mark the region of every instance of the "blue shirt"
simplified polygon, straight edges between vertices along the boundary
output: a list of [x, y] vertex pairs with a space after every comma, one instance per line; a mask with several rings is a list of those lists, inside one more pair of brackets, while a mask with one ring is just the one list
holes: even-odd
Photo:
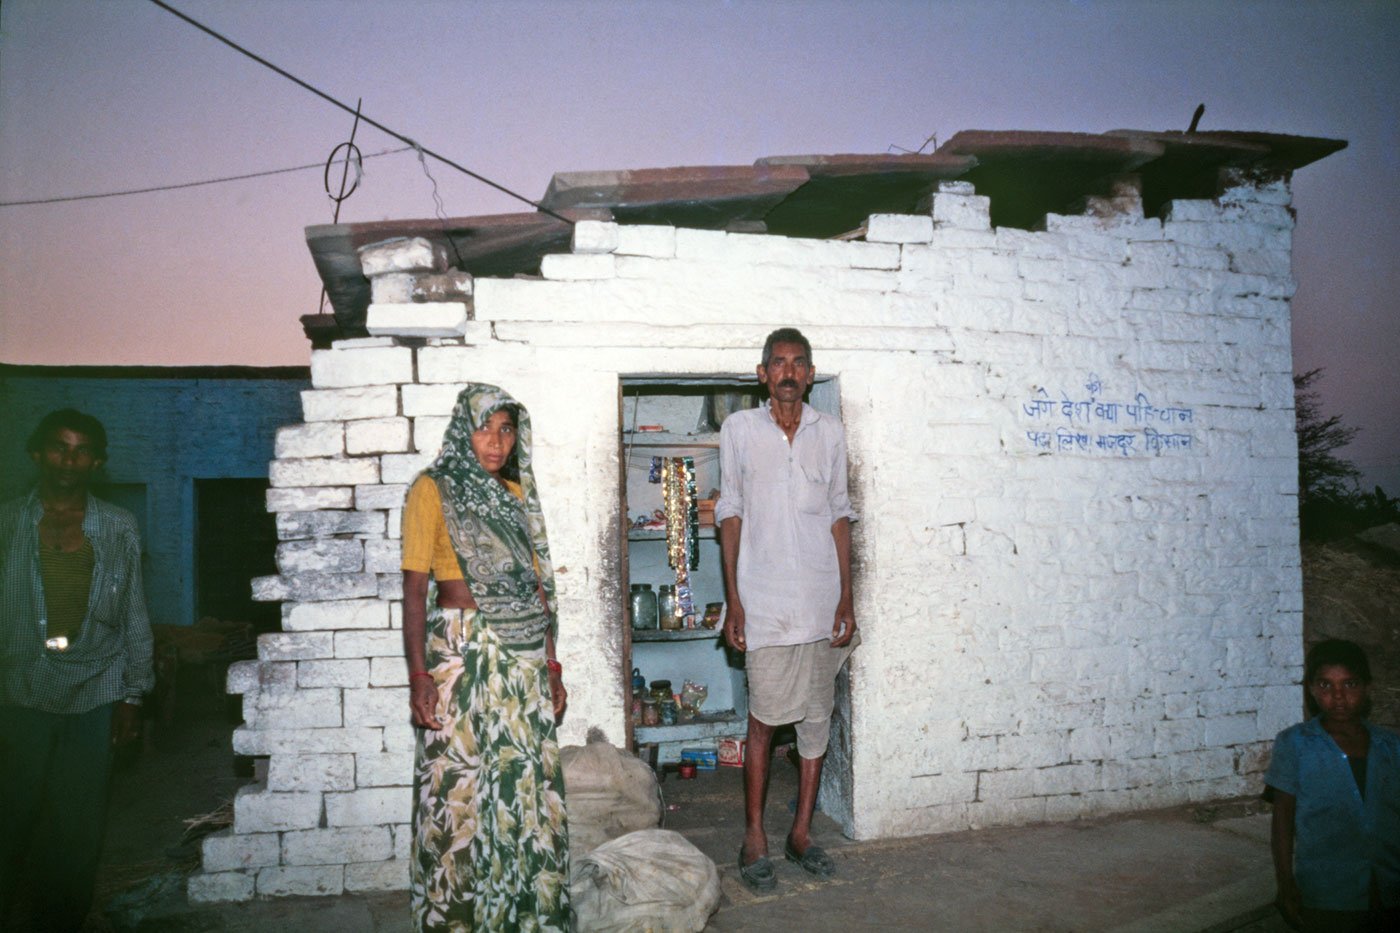
[[1265, 783], [1296, 798], [1294, 872], [1304, 905], [1315, 909], [1359, 911], [1369, 908], [1370, 879], [1374, 871], [1380, 891], [1382, 907], [1391, 908], [1400, 905], [1400, 735], [1365, 722], [1370, 737], [1364, 801], [1357, 787], [1347, 758], [1316, 718], [1282, 731], [1277, 737]]
[[37, 492], [0, 505], [0, 706], [13, 705], [54, 713], [77, 714], [120, 700], [137, 700], [153, 686], [152, 639], [141, 578], [139, 537], [135, 520], [130, 513], [88, 494], [82, 530], [93, 547], [95, 560], [87, 608], [80, 635], [67, 652], [46, 651], [47, 620], [39, 554], [38, 525], [44, 514]]

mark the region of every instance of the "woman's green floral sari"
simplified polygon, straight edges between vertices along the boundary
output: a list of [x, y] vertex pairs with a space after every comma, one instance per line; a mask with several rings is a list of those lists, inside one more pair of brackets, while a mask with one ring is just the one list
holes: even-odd
[[[553, 631], [553, 607], [540, 606], [539, 588], [553, 604], [553, 577], [531, 464], [529, 414], [508, 395], [494, 386], [472, 384], [461, 392], [439, 457], [426, 473], [438, 486], [447, 527], [466, 582], [480, 610], [441, 610], [430, 592], [427, 621], [427, 664], [438, 689], [441, 731], [420, 731], [416, 766], [411, 896], [415, 924], [423, 930], [569, 930], [568, 848], [562, 772], [547, 673], [541, 649], [546, 631]], [[471, 433], [504, 406], [513, 406], [517, 420], [516, 454], [524, 503], [482, 469], [471, 450]]]

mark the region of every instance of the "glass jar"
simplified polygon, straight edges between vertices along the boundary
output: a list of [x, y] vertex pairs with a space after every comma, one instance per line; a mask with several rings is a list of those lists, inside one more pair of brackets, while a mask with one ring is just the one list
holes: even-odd
[[657, 613], [660, 629], [674, 631], [682, 628], [682, 619], [677, 615], [678, 605], [675, 585], [669, 584], [659, 585], [659, 595], [657, 599]]
[[641, 724], [644, 726], [655, 726], [660, 724], [659, 709], [657, 701], [650, 696], [642, 700], [641, 708]]
[[631, 584], [630, 591], [630, 603], [631, 623], [634, 630], [655, 630], [658, 626], [658, 604], [657, 595], [652, 590], [650, 584]]

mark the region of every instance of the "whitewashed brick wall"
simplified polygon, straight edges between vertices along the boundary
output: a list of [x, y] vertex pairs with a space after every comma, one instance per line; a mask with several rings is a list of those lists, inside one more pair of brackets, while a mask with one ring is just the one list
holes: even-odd
[[[561, 740], [574, 744], [595, 724], [618, 742], [624, 734], [618, 527], [619, 374], [752, 374], [763, 338], [774, 326], [797, 325], [812, 339], [818, 372], [837, 376], [850, 448], [861, 647], [851, 665], [849, 744], [832, 750], [846, 792], [824, 800], [858, 839], [1097, 815], [1253, 792], [1274, 732], [1300, 718], [1301, 612], [1289, 321], [1291, 217], [1286, 183], [1235, 186], [1216, 201], [1174, 201], [1163, 219], [1145, 219], [1131, 191], [1091, 203], [1085, 216], [1049, 216], [1042, 231], [991, 228], [987, 201], [964, 183], [945, 186], [920, 216], [872, 216], [866, 242], [818, 241], [684, 229], [578, 223], [571, 253], [546, 258], [542, 278], [456, 280], [463, 313], [403, 303], [413, 282], [385, 281], [392, 313], [368, 312], [382, 334], [314, 353], [304, 421], [279, 434], [267, 507], [278, 513], [280, 575], [256, 581], [259, 597], [284, 601], [284, 632], [262, 637], [257, 660], [231, 669], [229, 691], [244, 695], [246, 721], [233, 735], [238, 753], [270, 757], [265, 781], [240, 793], [233, 830], [206, 841], [204, 870], [189, 885], [194, 900], [404, 887], [413, 747], [399, 637], [398, 527], [405, 486], [435, 453], [459, 386], [469, 380], [502, 384], [532, 411], [538, 473], [558, 571], [562, 624], [559, 648], [571, 701]], [[376, 277], [442, 274], [442, 257], [417, 245], [418, 255], [374, 257]], [[393, 331], [429, 340], [399, 346]]]

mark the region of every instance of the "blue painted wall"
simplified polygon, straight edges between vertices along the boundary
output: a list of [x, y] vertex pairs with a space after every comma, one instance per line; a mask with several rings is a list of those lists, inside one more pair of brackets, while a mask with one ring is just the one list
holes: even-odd
[[36, 473], [24, 447], [29, 434], [47, 412], [71, 406], [101, 419], [109, 435], [109, 456], [103, 480], [111, 486], [109, 499], [138, 512], [144, 486], [144, 514], [137, 514], [143, 533], [145, 584], [153, 623], [189, 625], [195, 620], [195, 481], [203, 479], [266, 478], [277, 427], [301, 421], [300, 391], [310, 387], [307, 368], [181, 367], [49, 367], [0, 365], [0, 501], [28, 492]]

